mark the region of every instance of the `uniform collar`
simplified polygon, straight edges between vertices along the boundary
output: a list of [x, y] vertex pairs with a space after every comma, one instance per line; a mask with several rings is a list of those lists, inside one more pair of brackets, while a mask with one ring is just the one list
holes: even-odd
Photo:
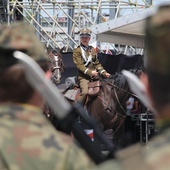
[[0, 105], [0, 120], [1, 118], [22, 120], [23, 121], [30, 122], [41, 125], [45, 124], [46, 121], [44, 116], [42, 116], [42, 110], [37, 107], [31, 105], [23, 104], [4, 104]]
[[86, 51], [90, 48], [89, 44], [88, 46], [86, 46], [81, 43], [80, 46], [84, 49], [82, 50]]

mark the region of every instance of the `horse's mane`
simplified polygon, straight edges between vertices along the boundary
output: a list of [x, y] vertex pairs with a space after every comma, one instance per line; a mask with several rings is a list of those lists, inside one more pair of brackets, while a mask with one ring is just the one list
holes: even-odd
[[122, 88], [123, 86], [124, 88], [124, 86], [127, 82], [126, 77], [121, 73], [115, 73], [117, 74], [113, 75], [115, 85], [116, 85]]
[[[119, 87], [121, 88], [124, 87], [124, 86], [127, 82], [127, 80], [125, 76], [120, 72], [117, 72], [109, 78], [112, 79], [109, 81], [114, 80], [114, 84]], [[139, 67], [140, 68], [128, 70], [133, 73], [138, 77], [140, 77], [141, 73], [142, 75], [143, 69]]]
[[108, 82], [113, 84], [114, 82], [114, 85], [119, 87], [122, 88], [124, 87], [126, 83], [127, 83], [126, 78], [122, 73], [118, 72], [117, 72], [113, 75], [112, 75], [107, 79], [105, 80]]

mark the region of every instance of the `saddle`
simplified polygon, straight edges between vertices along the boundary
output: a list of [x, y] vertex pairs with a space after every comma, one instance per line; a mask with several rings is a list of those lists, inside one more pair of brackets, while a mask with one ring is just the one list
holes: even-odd
[[69, 101], [73, 102], [77, 100], [80, 94], [80, 90], [78, 86], [76, 77], [68, 77], [65, 81], [65, 83], [58, 86], [58, 89], [59, 87], [61, 93], [63, 93], [64, 97], [68, 99]]
[[[80, 94], [80, 89], [78, 85], [75, 77], [70, 77], [66, 79], [64, 86], [63, 86], [59, 88], [60, 90], [64, 95], [64, 97], [65, 97], [69, 100], [74, 102], [75, 100], [76, 102]], [[99, 94], [100, 86], [101, 88], [101, 83], [99, 79], [93, 79], [89, 82], [88, 89], [88, 95], [91, 97], [97, 96]]]
[[65, 94], [64, 93], [64, 97], [65, 97], [69, 100], [73, 102], [76, 101], [77, 101], [78, 98], [80, 94], [80, 89], [77, 87], [75, 87], [72, 89], [67, 90]]

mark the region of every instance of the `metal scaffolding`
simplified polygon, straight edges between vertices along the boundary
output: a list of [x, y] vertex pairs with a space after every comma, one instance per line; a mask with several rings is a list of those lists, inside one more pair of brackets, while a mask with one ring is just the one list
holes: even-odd
[[[55, 48], [61, 48], [64, 46], [68, 49], [72, 49], [79, 44], [78, 32], [80, 28], [88, 27], [86, 28], [94, 27], [101, 23], [108, 22], [111, 20], [151, 7], [153, 4], [152, 0], [2, 0], [3, 3], [0, 6], [1, 14], [0, 23], [6, 22], [9, 24], [18, 20], [22, 20], [28, 23], [35, 28], [37, 35], [45, 46]], [[114, 44], [111, 45], [115, 48]], [[96, 39], [97, 41], [97, 34]], [[133, 47], [130, 48], [133, 49]]]

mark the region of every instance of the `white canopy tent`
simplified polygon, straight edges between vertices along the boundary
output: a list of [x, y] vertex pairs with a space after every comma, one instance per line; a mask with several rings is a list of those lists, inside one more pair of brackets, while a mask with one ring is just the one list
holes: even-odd
[[[100, 42], [106, 42], [115, 44], [126, 45], [142, 48], [144, 48], [144, 34], [145, 20], [147, 16], [154, 14], [152, 13], [156, 12], [158, 6], [157, 6], [150, 8], [139, 11], [132, 14], [121, 17], [114, 19], [109, 20], [105, 22], [95, 25], [91, 26], [90, 29], [91, 29], [93, 33], [92, 36], [91, 43], [95, 41], [96, 39]], [[161, 3], [164, 4], [170, 4], [170, 2], [166, 3]]]

